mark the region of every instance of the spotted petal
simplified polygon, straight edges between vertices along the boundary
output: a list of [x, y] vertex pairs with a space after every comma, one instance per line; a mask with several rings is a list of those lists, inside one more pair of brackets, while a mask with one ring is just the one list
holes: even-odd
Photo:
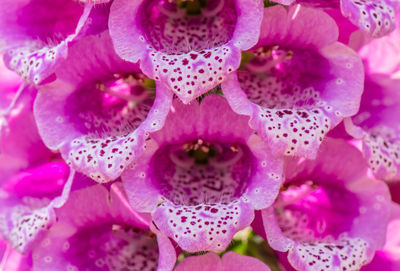
[[240, 114], [250, 116], [249, 125], [258, 132], [261, 137], [272, 146], [273, 152], [288, 155], [299, 155], [311, 158], [315, 157], [318, 148], [327, 132], [338, 124], [344, 117], [353, 115], [357, 112], [362, 92], [363, 72], [363, 67], [359, 57], [349, 48], [335, 41], [337, 37], [337, 28], [333, 20], [326, 14], [316, 9], [292, 6], [287, 12], [281, 5], [265, 9], [264, 22], [260, 42], [255, 49], [249, 52], [252, 58], [243, 68], [238, 70], [237, 74], [232, 74], [222, 85], [223, 91], [233, 110]]
[[[29, 171], [25, 171], [25, 176], [17, 176], [2, 187], [0, 230], [2, 235], [18, 250], [24, 252], [30, 249], [31, 247], [55, 221], [55, 217], [54, 208], [60, 208], [67, 201], [74, 177], [72, 172], [67, 181], [65, 176], [66, 170], [66, 165], [62, 163], [51, 163]], [[39, 187], [46, 181], [46, 190]], [[34, 188], [33, 183], [39, 184]], [[32, 186], [23, 186], [24, 183]]]
[[61, 60], [67, 56], [69, 45], [76, 40], [88, 18], [92, 7], [91, 5], [84, 6], [76, 1], [62, 0], [52, 1], [28, 0], [20, 0], [16, 1], [3, 1], [3, 7], [0, 12], [0, 33], [3, 43], [1, 47], [5, 52], [4, 58], [7, 65], [18, 73], [26, 80], [37, 85], [50, 77]]
[[310, 6], [331, 9], [329, 8], [340, 9], [343, 15], [349, 19], [352, 23], [367, 32], [374, 37], [380, 37], [386, 35], [395, 29], [396, 22], [395, 15], [399, 7], [399, 2], [396, 0], [368, 0], [364, 1], [350, 0], [331, 0], [327, 1], [313, 0], [294, 0], [290, 1], [282, 0], [275, 0], [274, 2], [286, 5], [292, 4], [294, 2]]
[[365, 91], [362, 101], [360, 111], [354, 118], [345, 120], [346, 130], [352, 135], [357, 138], [362, 139], [362, 147], [364, 155], [376, 177], [390, 181], [395, 181], [400, 180], [400, 142], [399, 133], [400, 125], [397, 116], [400, 112], [398, 89], [399, 80], [391, 79], [386, 75], [376, 76], [371, 75], [366, 82], [365, 87]]
[[[146, 134], [161, 128], [173, 97], [161, 85], [154, 96], [154, 89], [146, 86], [146, 79], [136, 65], [125, 62], [114, 54], [108, 32], [103, 32], [99, 35], [86, 37], [72, 47], [68, 59], [57, 72], [58, 80], [41, 88], [35, 102], [35, 115], [38, 125], [39, 131], [48, 147], [54, 150], [60, 150], [64, 159], [77, 170], [99, 182], [105, 182], [116, 179], [126, 167], [130, 163], [141, 153], [144, 147]], [[97, 46], [101, 46], [102, 50], [97, 50]]]
[[198, 13], [192, 14], [190, 7], [200, 3], [200, 1], [186, 2], [185, 8], [179, 6], [178, 2], [145, 0], [140, 1], [118, 0], [112, 4], [110, 19], [110, 30], [116, 51], [123, 59], [133, 62], [141, 60], [141, 67], [146, 75], [162, 83], [176, 94], [185, 104], [221, 83], [227, 75], [237, 69], [240, 63], [240, 51], [248, 49], [256, 43], [259, 34], [263, 5], [262, 1], [256, 0], [223, 0], [207, 1], [206, 6], [195, 8]]
[[385, 233], [390, 214], [390, 198], [387, 187], [383, 182], [367, 178], [367, 166], [360, 152], [349, 144], [339, 140], [325, 139], [326, 144], [322, 146], [316, 160], [293, 161], [289, 163], [287, 175], [286, 190], [281, 193], [273, 208], [263, 210], [264, 225], [269, 243], [273, 248], [282, 251], [288, 251], [288, 260], [296, 270], [358, 270], [372, 259], [374, 252], [383, 246], [385, 238]]
[[[254, 216], [254, 210], [265, 208], [273, 203], [281, 184], [280, 163], [278, 159], [269, 155], [269, 150], [257, 136], [250, 137], [251, 131], [246, 125], [248, 118], [234, 114], [222, 97], [214, 95], [208, 95], [199, 106], [196, 102], [186, 106], [177, 101], [174, 104], [163, 129], [151, 135], [153, 141], [139, 161], [135, 162], [122, 176], [127, 195], [132, 207], [141, 212], [152, 212], [153, 221], [161, 231], [173, 239], [184, 249], [192, 252], [206, 250], [224, 250], [236, 232], [250, 224]], [[215, 118], [216, 111], [220, 117]]]
[[140, 218], [129, 206], [120, 204], [121, 198], [115, 192], [116, 185], [114, 183], [110, 191], [99, 185], [94, 186], [73, 192], [70, 199], [66, 205], [57, 211], [58, 222], [53, 225], [40, 244], [33, 248], [33, 265], [35, 270], [56, 271], [65, 269], [70, 270], [165, 270], [172, 270], [176, 257], [175, 250], [169, 240], [154, 229], [157, 235], [157, 241], [146, 228], [147, 225], [140, 222]]

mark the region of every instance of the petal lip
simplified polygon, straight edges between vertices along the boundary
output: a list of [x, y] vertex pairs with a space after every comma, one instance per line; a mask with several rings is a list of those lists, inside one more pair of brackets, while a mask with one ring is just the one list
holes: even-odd
[[[155, 98], [150, 94], [146, 96], [139, 96], [131, 95], [126, 99], [136, 99], [131, 103], [121, 97], [122, 104], [113, 104], [113, 95], [119, 95], [118, 91], [125, 91], [129, 85], [130, 93], [141, 85], [130, 86], [129, 80], [136, 80], [134, 75], [143, 76], [137, 64], [133, 64], [122, 60], [113, 52], [111, 40], [107, 31], [103, 31], [99, 34], [85, 37], [71, 47], [69, 57], [56, 72], [57, 80], [49, 84], [41, 86], [34, 104], [34, 113], [40, 134], [44, 142], [51, 150], [60, 150], [64, 159], [78, 171], [100, 182], [108, 182], [119, 177], [124, 169], [141, 154], [145, 146], [148, 133], [158, 130], [163, 126], [172, 102], [172, 93], [164, 88], [161, 83], [156, 84]], [[111, 98], [101, 90], [100, 82], [105, 84], [109, 81], [119, 85], [115, 92], [111, 84]], [[103, 12], [107, 7], [95, 8], [96, 12]], [[100, 44], [104, 50], [95, 50]], [[119, 114], [110, 114], [111, 111]], [[128, 75], [134, 77], [124, 78]]]
[[[122, 174], [122, 180], [131, 206], [140, 212], [147, 212], [152, 213], [153, 221], [162, 232], [177, 242], [181, 248], [193, 252], [205, 250], [222, 250], [226, 248], [236, 232], [250, 224], [254, 217], [254, 210], [270, 207], [279, 192], [282, 182], [282, 160], [269, 154], [269, 149], [247, 126], [248, 118], [243, 116], [237, 116], [229, 107], [226, 101], [218, 95], [207, 95], [200, 104], [183, 105], [179, 100], [175, 100], [166, 121], [164, 128], [150, 135], [151, 139], [147, 148], [139, 160], [134, 163]], [[226, 169], [225, 160], [219, 161], [218, 155], [213, 163], [198, 166], [187, 163], [176, 155], [173, 160], [170, 151], [199, 138], [206, 142], [221, 142], [219, 149], [223, 150], [222, 143], [228, 144], [239, 157], [239, 160], [228, 160], [233, 166], [240, 165], [237, 170]], [[242, 176], [247, 180], [243, 187], [231, 184], [235, 175]], [[182, 184], [179, 179], [186, 180], [186, 177], [196, 179], [190, 186]], [[204, 191], [209, 191], [205, 197], [197, 196], [189, 191]], [[201, 177], [203, 170], [207, 171], [207, 178]], [[221, 171], [226, 178], [214, 174]], [[167, 188], [176, 185], [174, 190]], [[203, 192], [196, 193], [203, 196]], [[236, 173], [231, 176], [231, 171]], [[209, 179], [209, 183], [204, 182]], [[218, 118], [214, 117], [219, 114]]]
[[[2, 191], [5, 195], [1, 200], [1, 218], [0, 231], [3, 235], [15, 249], [23, 253], [29, 252], [32, 247], [39, 242], [44, 235], [47, 229], [53, 225], [56, 221], [56, 210], [64, 205], [68, 199], [73, 183], [76, 179], [75, 172], [71, 169], [67, 180], [51, 180], [54, 182], [60, 181], [63, 183], [62, 187], [57, 186], [46, 194], [40, 191], [25, 190], [25, 194], [13, 194], [12, 191]], [[39, 177], [44, 174], [36, 170], [35, 174]], [[14, 188], [17, 192], [18, 187], [14, 184]], [[9, 186], [7, 190], [12, 190]], [[42, 170], [46, 170], [43, 166]]]
[[[5, 31], [2, 36], [6, 38], [6, 44], [3, 49], [5, 51], [4, 60], [8, 67], [18, 73], [25, 80], [36, 85], [45, 83], [54, 79], [54, 73], [61, 61], [67, 57], [69, 48], [74, 43], [84, 34], [85, 28], [92, 9], [92, 4], [87, 4], [83, 7], [78, 3], [71, 3], [69, 7], [66, 7], [64, 16], [78, 16], [74, 30], [64, 33], [58, 33], [50, 32], [51, 35], [62, 34], [66, 35], [64, 38], [57, 42], [55, 37], [45, 37], [41, 43], [37, 39], [48, 32], [48, 25], [44, 25], [39, 21], [35, 22], [34, 14], [44, 14], [44, 7], [40, 7], [35, 0], [30, 0], [27, 6], [23, 6], [26, 1], [19, 1], [17, 5], [14, 0], [11, 9], [4, 8], [3, 12], [7, 13], [11, 12], [18, 13], [28, 12], [28, 16], [32, 16], [32, 22], [23, 23], [15, 21], [8, 22], [9, 18], [17, 18], [17, 20], [23, 20], [25, 15], [16, 16], [11, 14], [0, 16], [5, 19], [0, 24], [8, 25], [0, 28]], [[49, 39], [54, 39], [53, 44], [47, 44]], [[24, 31], [23, 27], [32, 28]], [[59, 20], [65, 20], [65, 18], [60, 17]], [[43, 33], [38, 30], [43, 28]], [[79, 11], [80, 15], [74, 14]], [[54, 22], [56, 27], [58, 22]], [[54, 20], [53, 17], [48, 20]]]
[[[58, 89], [51, 86], [40, 91], [35, 102], [35, 117], [38, 123], [39, 132], [47, 146], [54, 150], [59, 150], [66, 161], [77, 170], [87, 175], [100, 182], [106, 182], [117, 179], [123, 171], [129, 164], [140, 156], [145, 147], [148, 133], [156, 131], [162, 128], [164, 124], [165, 118], [170, 108], [172, 100], [172, 95], [161, 86], [158, 85], [155, 99], [151, 108], [143, 122], [137, 127], [129, 132], [127, 136], [123, 137], [113, 145], [104, 145], [104, 148], [114, 149], [120, 147], [118, 142], [132, 138], [136, 139], [128, 148], [129, 156], [128, 161], [123, 154], [114, 153], [115, 163], [119, 164], [117, 168], [113, 167], [115, 171], [106, 166], [111, 162], [104, 161], [100, 153], [93, 153], [92, 158], [100, 161], [93, 166], [81, 160], [76, 162], [71, 159], [71, 153], [76, 147], [76, 142], [85, 137], [85, 133], [79, 130], [73, 121], [68, 121], [68, 115], [61, 111], [68, 105], [68, 100], [63, 99], [69, 95], [66, 93], [61, 93]], [[113, 135], [98, 139], [104, 141], [113, 139]], [[53, 123], [59, 123], [57, 129], [53, 129]], [[51, 110], [44, 110], [49, 107]], [[60, 105], [55, 108], [55, 104]], [[64, 132], [69, 130], [69, 134]], [[81, 148], [86, 148], [84, 144]], [[105, 150], [105, 154], [109, 151]], [[66, 120], [61, 122], [59, 120]]]
[[[291, 6], [287, 12], [282, 6], [275, 6], [266, 9], [265, 14], [270, 16], [264, 17], [264, 23], [269, 22], [262, 28], [260, 41], [253, 50], [275, 45], [290, 48], [293, 52], [292, 60], [294, 65], [297, 56], [299, 61], [307, 51], [322, 70], [329, 70], [320, 76], [315, 74], [315, 66], [308, 71], [306, 66], [302, 67], [304, 74], [284, 74], [295, 78], [290, 81], [286, 78], [281, 79], [279, 63], [271, 72], [272, 66], [268, 69], [267, 64], [262, 67], [256, 66], [251, 62], [236, 72], [229, 75], [225, 81], [221, 84], [224, 94], [233, 110], [237, 113], [250, 117], [249, 126], [258, 132], [265, 142], [271, 143], [273, 152], [277, 154], [304, 156], [308, 158], [314, 158], [325, 134], [346, 117], [356, 114], [358, 110], [362, 92], [364, 79], [362, 62], [354, 51], [340, 43], [335, 41], [337, 37], [337, 27], [327, 14], [311, 8], [302, 7], [295, 11], [297, 6]], [[319, 25], [315, 29], [312, 37], [302, 32], [309, 23]], [[270, 105], [256, 104], [267, 99], [267, 95], [271, 96], [269, 100]], [[294, 94], [289, 98], [284, 95], [289, 91]], [[258, 75], [264, 72], [272, 74], [262, 77]], [[332, 35], [326, 37], [325, 30], [329, 30]], [[288, 20], [282, 20], [281, 16], [286, 16]], [[308, 17], [314, 17], [312, 21], [307, 21]], [[282, 88], [285, 84], [290, 85], [286, 89]], [[274, 99], [279, 101], [272, 106]], [[322, 18], [329, 18], [326, 23]], [[309, 91], [315, 94], [304, 94]], [[295, 79], [298, 75], [303, 79]], [[295, 19], [290, 19], [296, 13]], [[292, 103], [291, 98], [295, 99]]]
[[[348, 134], [361, 141], [365, 159], [376, 178], [391, 182], [397, 182], [400, 178], [400, 142], [398, 125], [399, 123], [397, 116], [400, 112], [400, 108], [398, 90], [399, 78], [395, 76], [398, 71], [398, 56], [396, 53], [399, 49], [397, 45], [399, 38], [399, 32], [396, 28], [396, 31], [386, 37], [371, 42], [363, 46], [359, 51], [367, 68], [367, 72], [364, 87], [364, 92], [361, 101], [359, 112], [354, 116], [345, 120], [345, 128]], [[383, 65], [376, 65], [378, 60]]]
[[[298, 227], [297, 231], [304, 231], [306, 237], [308, 229], [315, 231], [311, 226], [304, 228], [301, 223], [287, 222], [283, 227], [277, 219], [284, 211], [277, 213], [274, 208], [281, 208], [278, 204], [262, 211], [262, 216], [264, 227], [269, 244], [276, 250], [284, 252], [289, 251], [288, 258], [293, 267], [300, 270], [305, 270], [306, 266], [312, 270], [318, 270], [323, 267], [340, 268], [344, 267], [348, 268], [354, 265], [342, 255], [354, 255], [355, 268], [359, 269], [373, 258], [374, 252], [383, 246], [386, 233], [386, 226], [390, 216], [390, 198], [387, 187], [383, 182], [374, 180], [367, 177], [367, 166], [359, 150], [342, 140], [326, 139], [326, 143], [321, 148], [317, 160], [299, 160], [293, 159], [293, 164], [287, 165], [290, 170], [287, 174], [288, 183], [294, 180], [310, 180], [328, 190], [336, 186], [343, 186], [347, 194], [351, 194], [358, 199], [354, 202], [345, 203], [349, 208], [344, 212], [351, 214], [351, 208], [356, 208], [356, 213], [347, 218], [350, 228], [342, 232], [337, 232], [335, 236], [327, 235], [323, 237], [310, 236], [303, 240], [287, 228]], [[315, 204], [302, 209], [303, 214], [313, 215], [312, 209]], [[296, 204], [295, 201], [283, 208], [287, 210]], [[317, 259], [311, 256], [316, 253], [322, 257]], [[337, 171], [337, 164], [341, 164], [341, 171]], [[325, 200], [320, 197], [319, 204]], [[358, 205], [352, 207], [352, 203]], [[297, 168], [292, 167], [297, 164]], [[347, 161], [344, 165], [343, 160]]]
[[[260, 27], [262, 18], [263, 4], [262, 0], [252, 0], [251, 2], [243, 0], [233, 0], [238, 15], [236, 25], [229, 40], [220, 45], [216, 45], [210, 48], [194, 49], [183, 52], [165, 52], [152, 46], [151, 42], [146, 40], [147, 36], [145, 26], [141, 25], [142, 16], [137, 16], [140, 12], [141, 8], [145, 8], [146, 1], [137, 1], [117, 0], [112, 4], [109, 25], [110, 31], [117, 54], [127, 61], [134, 62], [140, 61], [142, 70], [147, 76], [163, 83], [165, 87], [171, 90], [186, 104], [218, 85], [225, 79], [227, 75], [237, 69], [240, 64], [240, 51], [250, 48], [256, 43], [260, 33]], [[127, 18], [121, 22], [120, 17]]]
[[[33, 266], [35, 270], [60, 270], [65, 267], [72, 268], [90, 268], [90, 270], [102, 270], [106, 267], [110, 270], [116, 266], [120, 268], [131, 268], [133, 258], [135, 265], [144, 260], [146, 266], [154, 266], [158, 270], [169, 271], [173, 269], [176, 259], [176, 252], [170, 240], [151, 225], [150, 230], [157, 236], [157, 243], [149, 230], [149, 225], [144, 223], [138, 218], [138, 214], [129, 206], [125, 204], [125, 197], [120, 189], [120, 183], [114, 183], [108, 188], [92, 182], [90, 186], [73, 191], [69, 200], [66, 205], [56, 211], [57, 221], [47, 232], [39, 244], [34, 246], [32, 251], [33, 257]], [[88, 253], [83, 258], [82, 253]]]

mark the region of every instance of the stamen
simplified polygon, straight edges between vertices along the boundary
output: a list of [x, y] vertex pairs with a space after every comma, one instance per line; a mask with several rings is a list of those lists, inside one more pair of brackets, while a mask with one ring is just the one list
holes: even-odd
[[257, 50], [254, 54], [255, 58], [248, 62], [246, 66], [249, 70], [256, 73], [267, 72], [271, 71], [273, 69], [278, 69], [278, 70], [282, 68], [282, 64], [287, 60], [291, 60], [294, 54], [292, 50], [280, 49], [279, 46], [274, 46], [270, 47], [262, 47]]
[[212, 165], [217, 168], [226, 168], [230, 166], [234, 165], [243, 157], [244, 153], [243, 149], [240, 146], [236, 145], [232, 145], [228, 148], [223, 149], [223, 147], [221, 147], [221, 151], [218, 153], [222, 154], [226, 153], [228, 151], [232, 151], [233, 155], [229, 157], [221, 160], [222, 159], [216, 159], [217, 157], [210, 159], [210, 165]]
[[299, 185], [293, 184], [284, 184], [281, 189], [281, 194], [277, 201], [276, 202], [275, 206], [278, 208], [282, 208], [300, 201], [306, 198], [316, 190], [320, 187], [312, 182], [314, 181], [307, 181]]
[[183, 150], [186, 151], [187, 155], [190, 157], [194, 158], [196, 164], [208, 164], [210, 158], [214, 157], [216, 154], [216, 150], [214, 146], [209, 143], [205, 142], [201, 139], [198, 139], [196, 142], [192, 143], [186, 144], [183, 146]]
[[98, 82], [95, 86], [97, 89], [113, 97], [126, 101], [130, 107], [134, 107], [149, 97], [152, 93], [151, 89], [155, 89], [155, 84], [153, 80], [147, 78], [141, 74], [130, 74], [124, 77], [118, 74], [114, 74], [115, 81], [109, 82]]

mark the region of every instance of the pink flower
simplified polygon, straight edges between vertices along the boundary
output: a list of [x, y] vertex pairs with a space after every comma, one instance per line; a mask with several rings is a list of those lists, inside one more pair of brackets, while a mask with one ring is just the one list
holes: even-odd
[[233, 110], [237, 113], [250, 116], [249, 125], [262, 137], [264, 141], [269, 143], [273, 152], [278, 154], [302, 156], [309, 158], [314, 158], [325, 135], [345, 117], [354, 115], [358, 109], [361, 96], [364, 77], [362, 62], [355, 52], [337, 41], [338, 31], [336, 24], [328, 15], [319, 10], [298, 5], [289, 7], [288, 11], [281, 6], [276, 6], [265, 9], [264, 18], [260, 39], [257, 45], [249, 52], [250, 60], [237, 73], [231, 74], [222, 85], [222, 90]]
[[263, 221], [268, 242], [271, 247], [282, 252], [288, 252], [288, 260], [295, 269], [314, 271], [323, 269], [332, 270], [359, 270], [361, 266], [372, 260], [375, 251], [381, 249], [385, 241], [386, 228], [390, 215], [390, 197], [388, 189], [385, 183], [371, 179], [367, 177], [367, 166], [360, 152], [354, 147], [342, 140], [325, 139], [325, 144], [321, 147], [316, 160], [291, 160], [286, 165], [286, 190], [282, 191], [273, 207], [262, 211]]
[[272, 204], [278, 194], [281, 183], [281, 161], [271, 155], [267, 146], [256, 136], [251, 136], [252, 132], [247, 126], [248, 118], [234, 113], [223, 98], [216, 95], [207, 95], [200, 104], [194, 103], [186, 106], [176, 101], [167, 118], [164, 128], [150, 136], [153, 140], [142, 157], [123, 173], [122, 178], [130, 204], [138, 211], [152, 213], [152, 219], [159, 230], [175, 240], [181, 248], [190, 252], [209, 250], [225, 250], [235, 233], [249, 225], [253, 219], [255, 210], [266, 208]]
[[123, 193], [117, 182], [108, 189], [100, 185], [91, 186], [72, 192], [68, 202], [61, 208], [56, 210], [57, 222], [51, 227], [47, 233], [33, 249], [32, 255], [33, 261], [33, 269], [46, 271], [73, 270], [150, 270], [170, 271], [174, 266], [176, 259], [176, 252], [169, 239], [153, 228], [156, 236], [149, 231], [147, 222], [138, 214], [131, 209], [125, 199]]
[[[35, 103], [35, 116], [40, 133], [45, 143], [50, 149], [60, 151], [65, 161], [76, 170], [85, 174], [98, 182], [107, 182], [117, 179], [129, 163], [135, 160], [144, 149], [147, 134], [162, 127], [172, 101], [172, 94], [161, 85], [157, 84], [157, 92], [149, 81], [143, 74], [137, 65], [122, 60], [114, 53], [107, 27], [102, 32], [82, 38], [80, 42], [71, 47], [68, 58], [62, 62], [56, 72], [57, 80], [40, 88]], [[106, 24], [106, 17], [102, 17], [103, 12], [108, 14], [109, 5], [95, 7], [98, 21], [93, 21], [94, 25]]]
[[141, 61], [141, 67], [144, 73], [157, 81], [161, 81], [163, 85], [174, 92], [184, 103], [188, 103], [197, 97], [215, 87], [223, 81], [227, 75], [239, 67], [241, 56], [241, 50], [249, 49], [257, 42], [262, 18], [263, 3], [259, 0], [216, 0], [206, 1], [205, 7], [199, 2], [184, 1], [180, 4], [176, 1], [152, 0], [131, 1], [127, 0], [117, 0], [112, 4], [110, 16], [110, 30], [116, 51], [123, 59], [133, 62]]
[[5, 54], [4, 58], [7, 65], [21, 75], [22, 78], [34, 84], [38, 84], [49, 78], [52, 75], [60, 60], [67, 56], [69, 46], [77, 40], [79, 35], [85, 31], [83, 27], [89, 15], [91, 9], [91, 5], [84, 6], [75, 1], [67, 0], [46, 1], [34, 0], [7, 0], [2, 2], [2, 7], [0, 11], [0, 33], [3, 43], [1, 47]]

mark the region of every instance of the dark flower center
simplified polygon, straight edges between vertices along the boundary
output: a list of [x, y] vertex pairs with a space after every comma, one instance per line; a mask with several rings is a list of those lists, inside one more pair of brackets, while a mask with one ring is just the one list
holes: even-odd
[[188, 1], [179, 0], [175, 1], [157, 0], [149, 0], [142, 3], [140, 14], [137, 20], [144, 30], [145, 38], [149, 43], [153, 49], [169, 54], [183, 54], [192, 51], [199, 51], [216, 47], [224, 44], [229, 41], [233, 34], [237, 19], [235, 4], [233, 0], [200, 0]]
[[237, 143], [230, 144], [209, 142], [200, 139], [188, 143], [173, 145], [169, 145], [162, 147], [154, 154], [152, 162], [152, 174], [157, 186], [164, 197], [175, 204], [192, 205], [204, 204], [227, 203], [241, 196], [246, 188], [252, 174], [252, 165], [253, 157], [249, 149], [244, 145]]

